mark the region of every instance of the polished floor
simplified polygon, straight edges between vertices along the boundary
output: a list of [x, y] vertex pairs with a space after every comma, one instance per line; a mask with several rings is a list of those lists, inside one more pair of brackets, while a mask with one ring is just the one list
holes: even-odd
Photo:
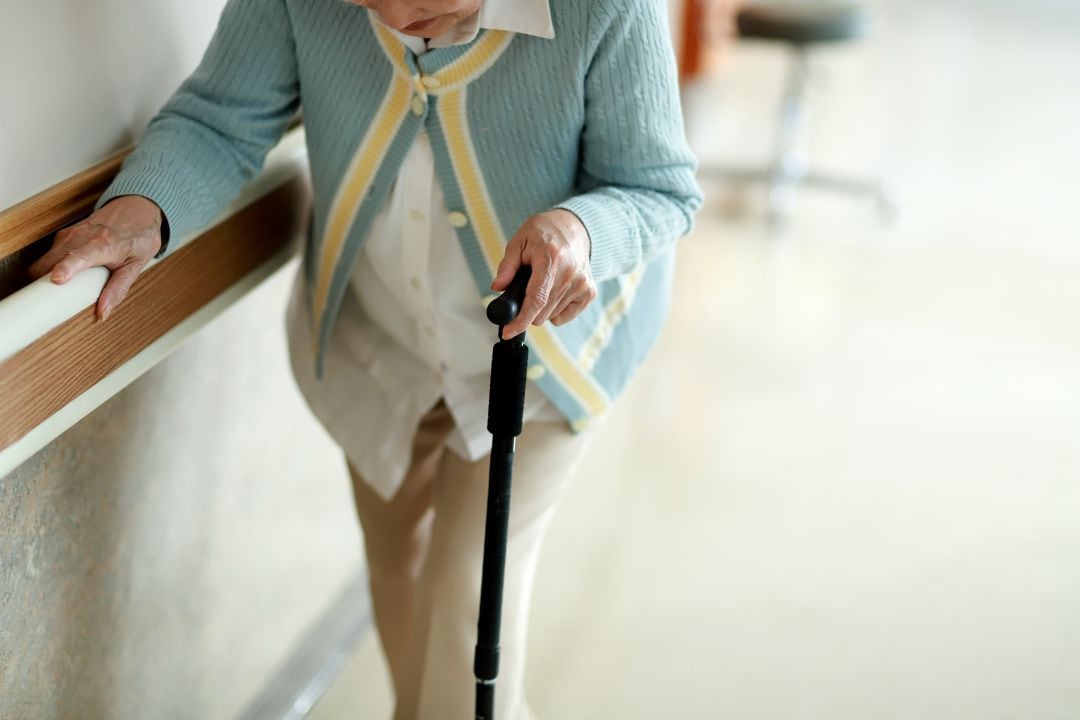
[[[652, 720], [660, 718], [759, 720], [1048, 720], [1080, 717], [1080, 233], [1080, 93], [1080, 10], [1063, 3], [898, 1], [883, 5], [872, 41], [824, 53], [813, 93], [812, 158], [822, 166], [852, 172], [886, 170], [901, 182], [903, 207], [897, 222], [883, 228], [869, 204], [814, 192], [804, 194], [786, 231], [776, 235], [761, 221], [761, 192], [709, 179], [709, 202], [681, 249], [677, 296], [667, 333], [598, 437], [549, 534], [534, 600], [528, 690], [539, 720]], [[705, 164], [730, 167], [758, 161], [768, 153], [781, 64], [776, 48], [744, 45], [734, 51], [717, 77], [687, 91], [689, 133]], [[389, 718], [388, 678], [372, 636], [310, 716], [319, 720]]]

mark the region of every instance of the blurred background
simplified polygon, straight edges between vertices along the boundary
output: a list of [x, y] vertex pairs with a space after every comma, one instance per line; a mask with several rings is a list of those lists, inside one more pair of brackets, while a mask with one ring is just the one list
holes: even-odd
[[[708, 198], [692, 233], [681, 241], [675, 301], [664, 337], [598, 434], [549, 531], [533, 601], [527, 694], [539, 718], [566, 720], [682, 718], [757, 720], [1048, 720], [1080, 717], [1080, 238], [1080, 83], [1080, 5], [1070, 0], [876, 0], [857, 4], [671, 2], [671, 34], [682, 72], [686, 123]], [[343, 459], [290, 383], [282, 318], [291, 263], [125, 390], [0, 481], [0, 718], [387, 718], [391, 707], [389, 683], [374, 633], [364, 625], [359, 543]], [[0, 209], [130, 143], [200, 56], [223, 3], [110, 0], [93, 13], [76, 1], [34, 7], [0, 0], [0, 76], [12, 91], [0, 136]], [[43, 37], [55, 37], [35, 79], [15, 70], [14, 58], [40, 55]], [[304, 672], [319, 676], [283, 705], [274, 690]], [[237, 378], [226, 371], [254, 351], [266, 360]], [[310, 665], [313, 636], [338, 654]], [[335, 627], [333, 612], [356, 607], [356, 623]], [[50, 127], [66, 140], [41, 149]]]

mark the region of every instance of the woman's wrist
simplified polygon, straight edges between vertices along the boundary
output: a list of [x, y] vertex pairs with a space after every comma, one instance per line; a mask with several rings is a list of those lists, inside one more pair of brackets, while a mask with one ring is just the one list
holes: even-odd
[[586, 227], [577, 214], [565, 208], [557, 207], [546, 212], [556, 214], [557, 223], [566, 233], [571, 238], [573, 244], [586, 249], [586, 258], [591, 260], [591, 240]]
[[129, 195], [121, 195], [111, 199], [102, 206], [102, 210], [103, 208], [115, 205], [114, 209], [119, 210], [123, 208], [125, 212], [131, 213], [132, 212], [137, 213], [141, 216], [152, 217], [156, 217], [158, 221], [159, 227], [164, 221], [164, 214], [159, 205], [151, 199], [143, 195], [131, 194]]

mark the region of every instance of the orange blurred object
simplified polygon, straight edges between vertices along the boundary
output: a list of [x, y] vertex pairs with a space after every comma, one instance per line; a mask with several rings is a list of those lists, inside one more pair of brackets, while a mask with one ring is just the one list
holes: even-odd
[[679, 61], [680, 77], [683, 82], [691, 80], [721, 64], [729, 48], [736, 38], [735, 19], [741, 0], [685, 0]]

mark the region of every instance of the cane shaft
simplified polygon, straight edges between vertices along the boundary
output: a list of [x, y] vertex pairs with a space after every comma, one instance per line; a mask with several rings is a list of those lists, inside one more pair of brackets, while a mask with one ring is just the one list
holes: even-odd
[[530, 270], [527, 266], [521, 269], [504, 295], [488, 307], [489, 320], [499, 325], [499, 341], [493, 346], [489, 398], [488, 429], [492, 434], [492, 449], [489, 462], [489, 477], [477, 639], [474, 661], [474, 672], [476, 679], [476, 720], [494, 720], [495, 686], [499, 665], [501, 615], [507, 551], [513, 463], [516, 438], [522, 430], [529, 348], [524, 345], [524, 333], [508, 340], [502, 340], [502, 329], [520, 310]]
[[494, 680], [498, 671], [499, 642], [510, 507], [514, 437], [497, 437], [493, 444], [502, 446], [497, 454], [493, 449], [488, 492], [478, 630], [478, 636], [474, 669], [477, 678], [481, 680]]

